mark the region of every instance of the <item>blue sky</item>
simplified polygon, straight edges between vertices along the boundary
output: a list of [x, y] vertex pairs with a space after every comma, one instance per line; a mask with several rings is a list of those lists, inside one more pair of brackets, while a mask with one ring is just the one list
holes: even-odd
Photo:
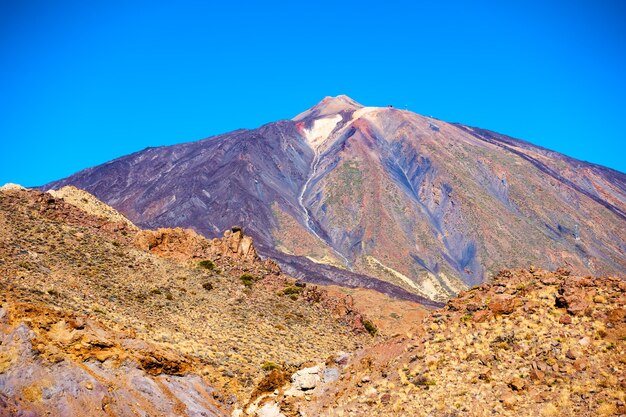
[[578, 158], [626, 171], [626, 43], [626, 7], [618, 1], [503, 1], [276, 2], [40, 1], [1, 1], [0, 6], [0, 181], [36, 186], [147, 147], [190, 141], [243, 127], [251, 128], [280, 119], [290, 118], [329, 95], [346, 94], [365, 105], [393, 105], [449, 121], [456, 121], [509, 134]]

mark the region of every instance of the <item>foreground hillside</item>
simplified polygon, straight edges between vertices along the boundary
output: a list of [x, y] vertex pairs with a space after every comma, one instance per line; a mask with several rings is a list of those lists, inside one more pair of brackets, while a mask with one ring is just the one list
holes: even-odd
[[490, 131], [449, 123], [395, 108], [362, 106], [346, 96], [329, 97], [291, 120], [283, 120], [250, 130], [239, 130], [199, 141], [140, 151], [43, 186], [45, 190], [70, 184], [89, 191], [143, 227], [190, 227], [208, 237], [219, 236], [225, 228], [239, 223], [254, 237], [260, 252], [277, 260], [285, 271], [311, 282], [373, 288], [407, 299], [419, 296], [443, 302], [460, 291], [485, 281], [503, 268], [521, 268], [533, 264], [550, 270], [564, 265], [580, 275], [626, 274], [626, 176], [620, 172], [588, 163]]
[[563, 269], [555, 273], [532, 269], [502, 272], [491, 282], [464, 292], [445, 307], [432, 313], [410, 334], [402, 335], [366, 350], [344, 371], [342, 380], [306, 407], [306, 415], [353, 416], [515, 416], [609, 416], [626, 415], [626, 283], [621, 279], [571, 276]]
[[19, 410], [27, 415], [90, 416], [105, 415], [198, 416], [229, 415], [232, 409], [243, 405], [271, 369], [297, 370], [304, 362], [319, 361], [342, 352], [353, 352], [373, 339], [349, 296], [331, 294], [311, 286], [305, 287], [281, 273], [275, 263], [258, 259], [251, 239], [243, 235], [239, 229], [228, 230], [223, 238], [209, 241], [191, 231], [181, 229], [139, 230], [116, 213], [106, 210], [78, 190], [64, 190], [71, 204], [46, 193], [19, 189], [0, 192], [0, 277], [0, 415], [15, 415]]

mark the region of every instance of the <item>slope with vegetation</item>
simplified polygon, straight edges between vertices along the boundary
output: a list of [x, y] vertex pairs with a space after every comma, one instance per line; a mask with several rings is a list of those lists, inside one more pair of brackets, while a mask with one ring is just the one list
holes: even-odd
[[307, 361], [320, 360], [343, 351], [354, 351], [372, 340], [348, 296], [331, 295], [323, 289], [305, 285], [281, 273], [275, 262], [258, 258], [252, 242], [238, 227], [227, 231], [223, 238], [209, 241], [188, 229], [137, 230], [135, 226], [107, 211], [80, 209], [82, 202], [94, 206], [90, 198], [69, 203], [50, 194], [29, 190], [0, 190], [0, 337], [0, 416], [23, 412], [27, 415], [107, 415], [227, 415], [238, 404], [244, 404], [274, 363], [279, 369], [296, 370]]

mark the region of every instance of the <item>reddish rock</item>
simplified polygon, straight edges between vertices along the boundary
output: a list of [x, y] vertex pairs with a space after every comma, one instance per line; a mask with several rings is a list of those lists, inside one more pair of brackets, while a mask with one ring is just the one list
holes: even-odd
[[572, 323], [572, 320], [570, 316], [568, 315], [564, 315], [560, 317], [559, 322], [559, 323], [567, 325]]
[[585, 314], [589, 308], [589, 303], [582, 299], [574, 299], [568, 302], [567, 313], [577, 316], [581, 316]]
[[502, 404], [504, 408], [509, 409], [513, 409], [517, 401], [515, 397], [516, 396], [509, 392], [504, 392], [506, 393], [501, 394], [499, 398], [499, 400]]
[[626, 309], [622, 308], [618, 308], [611, 310], [607, 315], [607, 321], [610, 323], [615, 324], [623, 322], [626, 322]]
[[490, 311], [488, 310], [480, 310], [475, 313], [472, 318], [472, 321], [476, 323], [480, 323], [485, 321], [489, 319], [492, 315]]
[[545, 285], [555, 285], [559, 284], [561, 280], [560, 280], [558, 276], [552, 273], [548, 273], [544, 275], [543, 275], [539, 278], [540, 282]]
[[489, 304], [489, 309], [495, 314], [511, 314], [520, 303], [520, 300], [516, 298], [504, 295], [500, 295], [494, 297], [492, 301]]
[[544, 380], [545, 376], [544, 372], [541, 371], [537, 369], [534, 369], [530, 371], [529, 375], [531, 380], [535, 382], [541, 382]]
[[588, 360], [584, 358], [580, 358], [575, 361], [573, 365], [574, 369], [578, 371], [582, 371], [586, 369], [588, 365]]
[[572, 360], [576, 360], [582, 354], [579, 349], [576, 349], [572, 348], [574, 349], [569, 349], [566, 353], [566, 357]]

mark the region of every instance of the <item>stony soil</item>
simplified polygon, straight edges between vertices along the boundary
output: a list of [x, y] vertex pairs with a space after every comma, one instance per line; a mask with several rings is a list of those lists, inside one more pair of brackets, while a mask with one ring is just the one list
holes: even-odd
[[555, 273], [533, 270], [504, 271], [491, 282], [462, 293], [444, 308], [429, 315], [413, 334], [403, 335], [367, 350], [343, 370], [340, 382], [328, 393], [302, 405], [302, 415], [349, 416], [375, 415], [380, 416], [603, 416], [626, 415], [626, 282], [617, 278], [573, 277], [563, 269]]

